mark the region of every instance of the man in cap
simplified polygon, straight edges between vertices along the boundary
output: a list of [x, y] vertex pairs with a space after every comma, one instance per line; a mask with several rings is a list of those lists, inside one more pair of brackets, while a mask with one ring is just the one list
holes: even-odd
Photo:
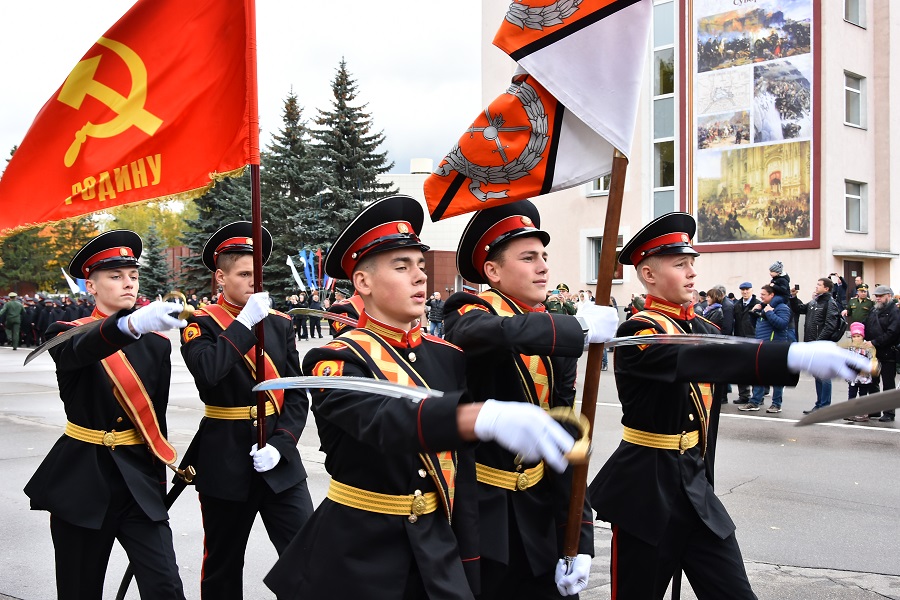
[[[290, 315], [270, 310], [268, 292], [254, 293], [253, 243], [251, 222], [241, 221], [225, 225], [208, 239], [201, 258], [223, 291], [217, 302], [195, 312], [182, 332], [182, 354], [205, 405], [205, 414], [191, 447], [197, 451], [195, 484], [203, 513], [204, 549], [201, 576], [201, 596], [218, 600], [242, 598], [244, 553], [254, 520], [259, 513], [275, 549], [280, 554], [313, 511], [305, 471], [296, 445], [306, 423], [309, 407], [305, 391], [296, 389], [268, 393], [265, 415], [266, 445], [258, 449], [257, 395], [250, 390], [255, 384], [256, 346], [255, 324], [264, 323], [265, 378], [299, 376], [299, 362]], [[272, 237], [264, 227], [261, 252], [265, 263], [272, 251]]]
[[867, 284], [860, 282], [856, 288], [856, 295], [849, 300], [847, 308], [840, 314], [847, 319], [849, 325], [856, 322], [865, 324], [875, 304], [868, 296], [869, 288]]
[[4, 325], [7, 338], [14, 351], [18, 349], [20, 341], [20, 330], [24, 308], [23, 304], [19, 302], [16, 292], [9, 292], [9, 300], [0, 310], [0, 319], [5, 319]]
[[139, 285], [138, 261], [142, 248], [141, 238], [133, 231], [115, 230], [96, 236], [75, 255], [68, 266], [69, 276], [86, 279], [87, 291], [97, 299], [93, 315], [75, 322], [54, 322], [47, 330], [48, 340], [79, 325], [100, 320], [100, 324], [82, 334], [72, 336], [49, 351], [55, 362], [60, 393], [67, 419], [64, 435], [57, 441], [26, 486], [32, 509], [49, 511], [51, 534], [55, 550], [58, 599], [100, 598], [112, 544], [117, 538], [129, 556], [142, 598], [184, 599], [164, 500], [166, 464], [174, 464], [176, 453], [166, 439], [166, 411], [169, 394], [171, 343], [166, 335], [154, 333], [183, 325], [176, 315], [184, 308], [178, 304], [157, 302], [133, 312]]
[[[616, 309], [586, 303], [578, 317], [549, 313], [543, 304], [549, 273], [547, 247], [551, 236], [540, 228], [540, 214], [530, 201], [518, 201], [477, 212], [465, 228], [457, 253], [457, 267], [464, 280], [491, 286], [481, 294], [457, 293], [448, 299], [445, 314], [447, 339], [465, 351], [469, 389], [477, 402], [495, 398], [507, 404], [532, 405], [546, 409], [574, 406], [576, 363], [586, 344], [605, 341], [612, 336], [618, 321]], [[590, 506], [584, 504], [578, 554], [570, 572], [562, 565], [563, 533], [568, 516], [571, 470], [560, 476], [547, 472], [539, 461], [522, 463], [514, 454], [496, 444], [480, 444], [476, 449], [481, 519], [482, 590], [484, 598], [558, 598], [580, 592], [587, 584], [593, 548], [593, 522]]]
[[[752, 311], [759, 303], [752, 290], [752, 282], [747, 281], [740, 284], [739, 288], [741, 299], [734, 303], [734, 335], [740, 337], [755, 338], [755, 331], [757, 320], [757, 314]], [[749, 401], [751, 394], [751, 386], [746, 383], [737, 383], [738, 398], [734, 400], [734, 404], [745, 404]]]
[[[796, 343], [762, 342], [758, 344], [689, 346], [683, 345], [645, 345], [616, 347], [615, 376], [623, 413], [623, 440], [590, 485], [590, 501], [601, 519], [611, 522], [613, 598], [662, 598], [676, 568], [682, 567], [698, 599], [754, 599], [734, 533], [735, 527], [713, 489], [713, 462], [719, 409], [711, 383], [734, 381], [795, 385], [801, 369], [819, 377], [850, 376], [867, 367], [865, 358], [837, 347], [833, 342]], [[715, 326], [695, 314], [690, 304], [697, 274], [693, 264], [698, 253], [689, 245], [697, 227], [693, 217], [685, 213], [668, 213], [645, 226], [622, 248], [619, 263], [633, 266], [648, 292], [645, 309], [618, 327], [618, 336], [693, 333], [719, 333]]]
[[576, 315], [576, 309], [573, 303], [568, 300], [569, 287], [565, 284], [561, 283], [557, 285], [555, 290], [551, 290], [547, 296], [544, 304], [546, 311], [553, 314]]
[[495, 440], [530, 460], [546, 460], [553, 469], [563, 470], [567, 464], [562, 454], [572, 448], [573, 440], [561, 427], [536, 407], [497, 402], [471, 403], [465, 387], [465, 360], [458, 348], [424, 332], [418, 320], [426, 300], [425, 247], [418, 236], [425, 215], [419, 202], [407, 196], [390, 196], [367, 206], [343, 231], [326, 256], [325, 271], [332, 278], [350, 279], [364, 303], [358, 327], [304, 356], [303, 371], [310, 376], [363, 377], [443, 391], [420, 401], [345, 389], [312, 389], [313, 408], [331, 482], [327, 497], [266, 578], [266, 583], [281, 599], [334, 597], [375, 599], [430, 598], [471, 600], [478, 585], [478, 506], [471, 442]]
[[[895, 385], [897, 362], [897, 346], [900, 341], [900, 310], [896, 301], [893, 297], [893, 291], [889, 286], [879, 285], [874, 288], [873, 293], [875, 304], [865, 323], [865, 339], [871, 342], [875, 349], [877, 358], [881, 364], [881, 374], [873, 376], [870, 385], [869, 393], [877, 393], [879, 389], [879, 379], [883, 382], [884, 391], [895, 389]], [[875, 413], [868, 415], [872, 418], [880, 417], [879, 422], [893, 422], [895, 418], [895, 410], [885, 410], [883, 414]]]

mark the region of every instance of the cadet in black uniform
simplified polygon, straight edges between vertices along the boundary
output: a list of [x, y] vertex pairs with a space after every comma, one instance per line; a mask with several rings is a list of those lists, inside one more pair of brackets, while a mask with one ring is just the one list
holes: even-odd
[[[210, 238], [203, 249], [203, 261], [223, 290], [217, 303], [197, 311], [182, 332], [182, 353], [206, 407], [194, 445], [197, 451], [195, 483], [202, 509], [204, 532], [204, 557], [201, 578], [201, 596], [207, 600], [242, 599], [244, 554], [251, 529], [258, 512], [279, 555], [313, 511], [305, 473], [297, 447], [310, 408], [304, 390], [270, 393], [265, 420], [267, 440], [263, 449], [257, 449], [256, 394], [250, 390], [255, 384], [256, 337], [252, 327], [263, 320], [265, 331], [266, 378], [299, 376], [299, 361], [290, 316], [269, 309], [268, 292], [254, 293], [251, 222], [237, 222], [225, 226]], [[272, 246], [271, 234], [263, 228], [263, 258], [268, 259]]]
[[[343, 298], [335, 301], [329, 308], [328, 312], [339, 314], [346, 316], [353, 319], [358, 319], [363, 310], [363, 299], [356, 293], [348, 297], [347, 294], [342, 293]], [[354, 328], [354, 326], [334, 320], [329, 320], [329, 328], [332, 338], [334, 338], [341, 334]]]
[[[477, 283], [489, 283], [492, 288], [480, 294], [456, 293], [447, 300], [444, 316], [447, 340], [461, 347], [466, 355], [468, 386], [476, 401], [495, 399], [518, 404], [531, 404], [545, 409], [574, 406], [576, 363], [586, 343], [609, 340], [619, 320], [614, 309], [588, 304], [580, 317], [549, 314], [543, 304], [548, 278], [547, 254], [548, 234], [540, 229], [540, 217], [532, 202], [522, 201], [479, 211], [468, 224], [458, 247], [457, 266], [464, 279]], [[558, 598], [581, 591], [587, 584], [593, 547], [593, 514], [585, 503], [578, 557], [573, 572], [559, 571], [571, 485], [571, 471], [559, 476], [544, 469], [543, 463], [517, 464], [515, 454], [495, 444], [483, 443], [476, 448], [481, 520], [482, 598]]]
[[[778, 385], [796, 385], [801, 369], [821, 378], [844, 377], [867, 366], [865, 358], [840, 349], [830, 342], [797, 343], [766, 342], [757, 344], [690, 346], [680, 345], [619, 346], [615, 350], [615, 377], [623, 411], [624, 439], [590, 485], [590, 501], [599, 518], [612, 523], [611, 599], [661, 599], [678, 565], [683, 568], [698, 599], [754, 599], [734, 533], [735, 526], [713, 490], [713, 460], [720, 404], [712, 401], [715, 386], [731, 381]], [[691, 304], [695, 276], [694, 259], [698, 254], [689, 244], [697, 228], [692, 215], [672, 212], [649, 223], [624, 246], [618, 262], [634, 266], [648, 293], [644, 308], [619, 327], [618, 336], [664, 333], [718, 333], [718, 328], [694, 313]]]
[[478, 527], [474, 466], [469, 441], [495, 439], [531, 460], [545, 459], [555, 470], [566, 468], [562, 453], [572, 446], [572, 438], [537, 407], [495, 402], [471, 404], [465, 391], [464, 357], [458, 348], [409, 324], [421, 314], [426, 297], [423, 246], [417, 234], [425, 217], [421, 206], [412, 197], [394, 196], [375, 202], [361, 212], [334, 243], [324, 263], [329, 277], [351, 279], [364, 303], [357, 328], [306, 354], [303, 371], [308, 375], [365, 377], [441, 390], [445, 394], [418, 401], [336, 389], [312, 390], [313, 408], [331, 482], [328, 495], [265, 580], [280, 600], [330, 598], [471, 600], [478, 580]]
[[142, 599], [184, 599], [183, 588], [178, 572], [164, 498], [167, 477], [165, 465], [175, 463], [175, 451], [166, 440], [166, 411], [169, 394], [171, 341], [164, 335], [152, 333], [184, 325], [168, 311], [181, 311], [179, 304], [156, 302], [132, 312], [139, 288], [137, 260], [142, 250], [141, 238], [133, 231], [117, 230], [99, 235], [78, 251], [67, 269], [72, 278], [86, 278], [87, 291], [95, 296], [97, 304], [92, 316], [75, 322], [55, 322], [47, 329], [47, 339], [83, 323], [103, 319], [98, 327], [69, 339], [49, 351], [57, 365], [57, 379], [67, 418], [65, 434], [57, 441], [25, 488], [33, 509], [49, 511], [56, 561], [56, 580], [59, 599], [100, 599], [112, 544], [117, 538], [132, 563]]

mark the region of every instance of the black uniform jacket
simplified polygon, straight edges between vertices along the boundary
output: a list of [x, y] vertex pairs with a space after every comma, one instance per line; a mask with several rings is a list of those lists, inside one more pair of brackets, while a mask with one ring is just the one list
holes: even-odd
[[[467, 378], [470, 391], [476, 402], [492, 399], [504, 401], [537, 403], [535, 384], [522, 356], [536, 357], [544, 363], [550, 389], [548, 408], [573, 405], [576, 362], [584, 348], [584, 335], [580, 325], [572, 316], [552, 314], [522, 306], [494, 289], [478, 295], [457, 292], [447, 300], [445, 311], [445, 338], [463, 348], [467, 362]], [[478, 484], [482, 558], [509, 564], [509, 526], [518, 528], [534, 576], [553, 570], [562, 554], [571, 487], [571, 468], [560, 475], [545, 467], [544, 478], [537, 485], [524, 491], [511, 491], [485, 484]], [[510, 472], [516, 471], [515, 455], [494, 443], [480, 443], [476, 448], [476, 460], [480, 464]], [[593, 515], [587, 500], [584, 507], [578, 553], [594, 556]], [[500, 312], [514, 316], [499, 316], [496, 305], [502, 307]]]
[[[25, 488], [33, 509], [45, 510], [71, 524], [92, 529], [100, 529], [111, 497], [110, 480], [118, 471], [138, 505], [152, 521], [162, 521], [168, 518], [164, 502], [166, 472], [164, 464], [153, 456], [144, 444], [110, 447], [88, 443], [63, 435], [52, 448]], [[171, 374], [171, 342], [161, 334], [146, 334], [137, 339], [120, 332], [116, 320], [132, 311], [121, 311], [104, 319], [101, 325], [84, 334], [74, 336], [49, 351], [56, 363], [59, 389], [68, 422], [85, 428], [104, 431], [126, 431], [135, 427], [114, 396], [111, 382], [99, 361], [122, 349], [152, 400], [161, 432], [166, 435], [166, 416]], [[55, 322], [46, 330], [48, 339], [75, 326], [69, 322]]]
[[443, 396], [417, 401], [338, 389], [312, 390], [313, 408], [327, 470], [334, 481], [370, 492], [395, 495], [436, 492], [443, 498], [448, 489], [431, 475], [434, 453], [456, 449], [456, 477], [451, 521], [442, 500], [436, 511], [419, 517], [413, 524], [405, 515], [386, 515], [346, 506], [326, 498], [287, 548], [264, 581], [282, 599], [342, 598], [401, 599], [413, 564], [419, 570], [429, 599], [472, 599], [472, 586], [477, 590], [478, 572], [477, 539], [478, 533], [477, 496], [472, 448], [458, 437], [456, 412], [459, 404], [470, 400], [465, 393], [464, 357], [458, 348], [442, 340], [422, 333], [418, 326], [407, 333], [376, 322], [363, 313], [359, 330], [306, 353], [303, 363], [303, 374], [360, 377], [386, 379], [377, 359], [346, 340], [348, 336], [370, 335], [384, 341], [376, 352], [390, 352], [406, 372], [413, 372], [420, 385], [445, 392]]
[[[256, 394], [250, 390], [256, 383], [243, 356], [258, 342], [255, 334], [236, 319], [224, 330], [201, 308], [188, 321], [188, 325], [182, 332], [182, 354], [198, 388], [201, 399], [206, 405], [220, 407], [252, 406], [257, 404]], [[254, 473], [249, 452], [257, 440], [257, 429], [252, 420], [227, 420], [204, 417], [191, 448], [196, 454], [193, 464], [197, 472], [194, 482], [199, 493], [226, 500], [243, 501], [247, 499]], [[265, 418], [267, 442], [277, 449], [282, 456], [275, 468], [259, 474], [276, 494], [307, 478], [297, 446], [306, 421], [309, 407], [305, 391], [294, 389], [284, 391], [284, 402], [281, 412]], [[299, 356], [294, 341], [290, 315], [271, 310], [264, 320], [265, 352], [272, 360], [280, 377], [299, 376]], [[220, 304], [237, 314], [236, 307]]]
[[[708, 391], [705, 404], [698, 382], [719, 382], [740, 381], [755, 384], [796, 385], [799, 376], [788, 371], [786, 365], [788, 343], [767, 342], [759, 344], [685, 346], [673, 345], [624, 346], [615, 348], [615, 377], [623, 411], [622, 424], [639, 431], [661, 434], [677, 434], [700, 430], [700, 443], [682, 454], [677, 450], [663, 450], [622, 442], [597, 475], [589, 489], [591, 503], [598, 516], [650, 544], [658, 543], [670, 518], [675, 495], [685, 493], [701, 520], [717, 535], [725, 539], [736, 528], [713, 489], [713, 465], [712, 456], [718, 423], [718, 402], [708, 405], [715, 396]], [[647, 333], [667, 333], [663, 328], [644, 318], [639, 314], [620, 325], [617, 336], [628, 336]], [[685, 333], [719, 333], [717, 327], [690, 312], [691, 319], [673, 318]]]
[[[359, 295], [355, 295], [333, 304], [329, 307], [328, 312], [340, 314], [357, 320], [363, 309], [363, 304], [362, 299]], [[334, 338], [346, 331], [352, 330], [354, 326], [334, 320], [328, 320], [330, 333]]]

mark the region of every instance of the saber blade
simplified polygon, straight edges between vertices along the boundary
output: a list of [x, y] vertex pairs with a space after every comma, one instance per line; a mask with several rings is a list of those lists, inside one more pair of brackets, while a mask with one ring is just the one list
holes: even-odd
[[359, 391], [398, 398], [404, 398], [419, 401], [429, 397], [441, 397], [445, 394], [439, 390], [413, 386], [407, 386], [384, 381], [360, 377], [342, 376], [338, 377], [326, 376], [300, 376], [269, 379], [252, 388], [253, 392], [280, 389], [339, 389], [351, 391]]
[[696, 345], [719, 344], [760, 344], [760, 340], [749, 338], [737, 337], [715, 334], [650, 334], [652, 335], [629, 336], [613, 338], [604, 343], [605, 348], [623, 346], [646, 345]]
[[25, 359], [23, 365], [27, 365], [39, 355], [54, 347], [63, 343], [73, 337], [86, 333], [99, 326], [102, 320], [95, 320], [72, 328], [58, 334], [37, 347], [28, 354]]
[[798, 421], [795, 426], [802, 426], [836, 420], [848, 417], [867, 414], [900, 407], [900, 389], [894, 389], [839, 403], [815, 410]]
[[328, 320], [340, 322], [354, 327], [358, 327], [358, 321], [347, 315], [314, 309], [299, 307], [288, 310], [288, 314], [293, 315], [300, 315], [317, 317]]

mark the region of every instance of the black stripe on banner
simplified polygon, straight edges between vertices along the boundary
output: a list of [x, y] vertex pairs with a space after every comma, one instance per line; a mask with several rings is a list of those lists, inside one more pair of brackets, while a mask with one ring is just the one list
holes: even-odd
[[458, 191], [467, 177], [460, 173], [457, 173], [450, 185], [435, 209], [431, 214], [431, 218], [434, 223], [441, 219]]
[[556, 114], [553, 126], [553, 134], [547, 158], [547, 167], [543, 183], [541, 188], [540, 195], [547, 194], [551, 189], [554, 176], [560, 138], [561, 136], [561, 126], [566, 109], [558, 100], [556, 103]]
[[618, 0], [589, 16], [579, 20], [531, 43], [512, 53], [510, 57], [517, 62], [533, 53], [543, 49], [585, 28], [590, 26], [603, 19], [643, 0]]

